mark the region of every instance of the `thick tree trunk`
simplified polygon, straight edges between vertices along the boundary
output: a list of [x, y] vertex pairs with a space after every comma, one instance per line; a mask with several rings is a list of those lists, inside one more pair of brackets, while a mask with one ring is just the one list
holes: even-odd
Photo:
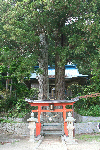
[[[59, 52], [56, 52], [55, 59], [55, 91], [56, 99], [61, 100], [63, 100], [65, 97], [65, 66], [66, 65], [62, 64], [62, 59], [60, 53], [61, 52], [57, 53]], [[62, 33], [61, 35], [61, 48], [63, 48], [64, 44], [64, 38]]]
[[38, 99], [42, 100], [50, 98], [49, 97], [49, 85], [48, 70], [48, 50], [46, 45], [45, 38], [42, 34], [40, 37], [41, 43], [43, 46], [43, 47], [40, 52], [39, 61], [39, 68], [42, 69], [43, 73], [39, 75], [38, 81], [39, 83], [39, 90]]
[[56, 99], [61, 100], [65, 98], [65, 65], [62, 66], [60, 63], [60, 56], [57, 52], [56, 56], [55, 61], [56, 59], [55, 68], [55, 91]]

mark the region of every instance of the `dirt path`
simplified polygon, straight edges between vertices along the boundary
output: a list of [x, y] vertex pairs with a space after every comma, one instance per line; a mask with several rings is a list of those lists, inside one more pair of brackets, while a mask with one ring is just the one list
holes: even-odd
[[64, 144], [62, 144], [61, 138], [62, 137], [58, 136], [53, 135], [55, 136], [51, 135], [53, 136], [46, 135], [48, 136], [45, 136], [41, 144], [38, 148], [37, 150], [67, 150], [67, 146]]
[[[78, 144], [76, 145], [66, 145], [61, 142], [61, 140], [60, 136], [45, 136], [42, 142], [38, 148], [36, 149], [39, 150], [100, 150], [100, 142], [92, 141], [93, 142], [82, 141], [78, 140]], [[13, 137], [15, 136], [10, 137], [12, 136], [4, 136], [6, 137], [0, 136], [0, 141], [2, 141], [1, 145], [0, 146], [0, 150], [35, 150], [35, 148], [37, 144], [37, 143], [28, 142], [29, 138], [25, 137], [27, 138]]]

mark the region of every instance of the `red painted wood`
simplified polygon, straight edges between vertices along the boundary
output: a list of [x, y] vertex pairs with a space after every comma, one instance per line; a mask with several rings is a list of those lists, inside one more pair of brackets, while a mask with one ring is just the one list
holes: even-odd
[[[50, 106], [48, 105], [53, 103], [30, 103], [28, 103], [32, 106]], [[71, 102], [73, 103], [54, 103], [53, 102], [54, 106], [56, 106], [69, 105], [72, 105], [76, 102]]]
[[40, 136], [41, 128], [41, 123], [36, 123], [36, 138], [39, 134]]
[[[40, 135], [41, 129], [40, 117], [41, 113], [41, 106], [38, 106], [38, 123], [36, 123], [36, 136]], [[32, 112], [33, 112], [33, 111], [32, 110]]]
[[37, 110], [32, 110], [32, 112], [38, 112], [38, 108]]
[[38, 106], [38, 121], [40, 124], [40, 120], [41, 110], [41, 106]]
[[[65, 110], [61, 109], [57, 109], [53, 110], [41, 110], [41, 112], [63, 112]], [[65, 109], [66, 112], [73, 111], [72, 109]], [[38, 110], [32, 110], [32, 112], [38, 112]]]
[[67, 122], [64, 122], [64, 132], [67, 137], [68, 135], [67, 124]]
[[67, 123], [66, 121], [65, 123], [66, 115], [66, 110], [65, 106], [67, 105], [63, 105], [63, 112], [64, 124], [64, 132], [66, 136], [68, 136]]

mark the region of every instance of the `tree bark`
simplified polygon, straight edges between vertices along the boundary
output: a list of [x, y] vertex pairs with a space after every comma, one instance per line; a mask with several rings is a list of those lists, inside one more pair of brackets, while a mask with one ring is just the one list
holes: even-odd
[[56, 99], [61, 100], [63, 100], [65, 97], [65, 65], [62, 66], [60, 63], [61, 63], [60, 60], [60, 56], [57, 52], [56, 54], [55, 61], [56, 59], [55, 64], [55, 91]]
[[10, 96], [11, 98], [12, 90], [12, 84], [13, 82], [11, 78], [11, 80], [10, 91]]
[[[8, 83], [9, 85], [8, 81], [9, 82], [8, 78], [6, 80], [6, 93], [8, 90]], [[7, 77], [9, 76], [8, 71], [7, 73]]]
[[[65, 64], [62, 64], [62, 60], [60, 52], [56, 52], [55, 59], [55, 91], [56, 99], [61, 100], [63, 100], [65, 97]], [[64, 44], [64, 36], [65, 35], [61, 34], [61, 48], [63, 48]]]
[[38, 99], [42, 100], [50, 98], [49, 97], [49, 85], [48, 70], [48, 50], [46, 44], [45, 37], [43, 34], [41, 35], [40, 36], [41, 45], [43, 46], [41, 50], [40, 49], [39, 63], [39, 67], [43, 72], [44, 73], [40, 74], [38, 79], [39, 85], [39, 90]]

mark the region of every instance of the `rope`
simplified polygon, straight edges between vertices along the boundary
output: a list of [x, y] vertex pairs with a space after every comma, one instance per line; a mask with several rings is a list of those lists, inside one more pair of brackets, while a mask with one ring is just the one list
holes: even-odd
[[79, 96], [74, 98], [71, 98], [71, 100], [77, 101], [81, 98], [82, 98], [95, 97], [100, 96], [100, 93], [96, 93], [94, 94], [87, 95], [83, 96]]

